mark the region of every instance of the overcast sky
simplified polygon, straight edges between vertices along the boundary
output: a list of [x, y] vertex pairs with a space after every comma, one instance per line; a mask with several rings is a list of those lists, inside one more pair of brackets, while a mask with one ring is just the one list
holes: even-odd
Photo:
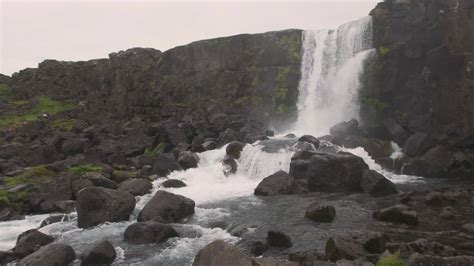
[[106, 57], [109, 53], [134, 47], [151, 47], [164, 51], [170, 48], [197, 40], [246, 33], [255, 33], [292, 28], [306, 29], [335, 28], [340, 24], [366, 16], [378, 1], [374, 0], [324, 0], [302, 1], [227, 1], [118, 1], [104, 0], [100, 1], [80, 0], [44, 1], [0, 0], [0, 73], [9, 74], [28, 67], [36, 67], [38, 63], [46, 59], [71, 60], [83, 60]]

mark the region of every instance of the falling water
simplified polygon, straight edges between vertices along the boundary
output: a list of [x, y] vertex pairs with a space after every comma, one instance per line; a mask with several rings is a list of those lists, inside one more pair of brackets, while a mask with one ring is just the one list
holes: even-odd
[[301, 71], [302, 77], [299, 85], [298, 118], [291, 131], [301, 134], [311, 134], [317, 136], [328, 134], [331, 126], [339, 122], [358, 117], [358, 92], [360, 85], [360, 76], [362, 72], [365, 59], [372, 53], [371, 44], [372, 21], [370, 16], [362, 19], [342, 25], [336, 30], [308, 30], [303, 33], [303, 57]]

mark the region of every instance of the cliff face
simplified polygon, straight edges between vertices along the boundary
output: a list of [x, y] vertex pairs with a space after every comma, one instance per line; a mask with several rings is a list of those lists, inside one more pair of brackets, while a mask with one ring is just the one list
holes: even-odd
[[63, 62], [48, 60], [41, 63], [37, 69], [27, 69], [13, 75], [10, 86], [17, 97], [25, 99], [40, 95], [46, 95], [58, 100], [69, 100], [80, 101], [93, 113], [101, 112], [116, 118], [125, 119], [138, 115], [153, 119], [182, 118], [186, 115], [197, 115], [208, 112], [245, 113], [249, 114], [254, 118], [270, 122], [271, 118], [276, 120], [288, 117], [296, 107], [298, 81], [300, 76], [301, 30], [287, 30], [253, 35], [247, 34], [195, 42], [163, 52], [152, 49], [135, 48], [122, 52], [110, 54], [108, 59], [101, 59], [84, 62]]
[[399, 144], [403, 144], [408, 136], [416, 132], [428, 133], [439, 143], [464, 148], [472, 148], [474, 132], [474, 0], [390, 0], [378, 4], [370, 14], [373, 18], [374, 32], [374, 46], [377, 50], [377, 56], [371, 60], [366, 68], [365, 81], [361, 94], [362, 108], [361, 115], [365, 124], [385, 123], [404, 128], [398, 140]]

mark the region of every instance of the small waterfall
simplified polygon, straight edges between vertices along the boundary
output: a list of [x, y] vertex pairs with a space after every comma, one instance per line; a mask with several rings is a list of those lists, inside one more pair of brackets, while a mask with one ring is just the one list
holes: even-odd
[[364, 61], [372, 52], [371, 46], [372, 26], [372, 20], [370, 16], [362, 19], [342, 25], [336, 30], [306, 30], [303, 35], [303, 57], [301, 69], [302, 76], [299, 85], [298, 118], [291, 131], [300, 135], [305, 134], [311, 134], [317, 136], [328, 134], [331, 126], [339, 122], [353, 118], [358, 118], [359, 106], [358, 92], [360, 85], [360, 76], [363, 70]]

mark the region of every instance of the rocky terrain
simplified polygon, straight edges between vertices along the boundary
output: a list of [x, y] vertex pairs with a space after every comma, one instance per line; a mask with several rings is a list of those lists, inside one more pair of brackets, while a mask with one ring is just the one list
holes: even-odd
[[[203, 205], [178, 193], [179, 189], [188, 187], [185, 181], [168, 177], [174, 171], [198, 168], [202, 162], [199, 153], [225, 148], [225, 155], [218, 162], [224, 166], [224, 175], [230, 179], [236, 174], [244, 149], [259, 140], [268, 153], [278, 153], [282, 148], [293, 151], [288, 171], [278, 171], [262, 179], [253, 191], [264, 207], [252, 207], [229, 218], [204, 225], [210, 229], [219, 228], [239, 240], [234, 242], [215, 240], [196, 253], [192, 265], [474, 265], [474, 114], [472, 62], [474, 58], [474, 2], [467, 0], [390, 0], [379, 3], [372, 11], [374, 56], [366, 62], [360, 95], [360, 120], [335, 121], [328, 136], [292, 135], [271, 139], [276, 132], [297, 116], [298, 83], [301, 76], [302, 30], [288, 30], [199, 41], [162, 52], [154, 49], [136, 48], [110, 54], [109, 58], [78, 62], [43, 61], [36, 69], [25, 69], [9, 77], [0, 74], [0, 221], [20, 220], [31, 214], [52, 214], [42, 222], [41, 227], [74, 219], [76, 227], [86, 230], [109, 223], [131, 222], [120, 233], [120, 240], [130, 246], [157, 245], [192, 234], [179, 226], [188, 222]], [[13, 263], [20, 265], [99, 265], [117, 263], [118, 255], [113, 241], [98, 239], [86, 249], [79, 251], [36, 228], [18, 235], [15, 247], [0, 252], [0, 264]], [[346, 150], [362, 147], [372, 159], [391, 173], [426, 177], [427, 183], [395, 184], [380, 172], [370, 168], [364, 159]], [[400, 145], [403, 155], [394, 157], [392, 141]], [[140, 201], [152, 192], [143, 207]]]

